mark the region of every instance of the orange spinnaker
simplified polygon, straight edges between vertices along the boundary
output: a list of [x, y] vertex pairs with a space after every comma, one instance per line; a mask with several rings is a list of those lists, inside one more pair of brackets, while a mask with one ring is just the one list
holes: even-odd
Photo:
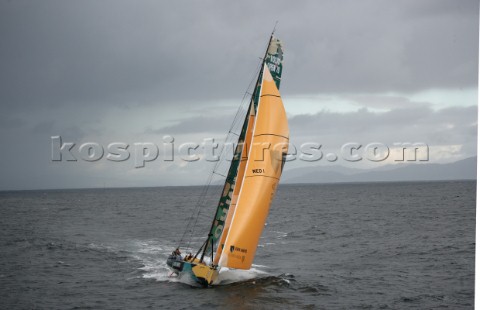
[[283, 158], [288, 151], [289, 131], [285, 110], [278, 90], [268, 68], [264, 65], [260, 100], [258, 106], [256, 118], [250, 148], [243, 179], [237, 179], [237, 182], [242, 182], [237, 202], [226, 238], [224, 247], [221, 253], [219, 264], [221, 266], [240, 269], [250, 269], [268, 214], [283, 168]]

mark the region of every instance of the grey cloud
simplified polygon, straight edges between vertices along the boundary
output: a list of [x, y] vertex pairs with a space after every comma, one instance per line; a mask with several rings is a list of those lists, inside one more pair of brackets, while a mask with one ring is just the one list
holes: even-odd
[[174, 99], [186, 101], [217, 98], [234, 98], [241, 95], [263, 52], [264, 45], [275, 20], [279, 20], [278, 34], [285, 42], [285, 72], [282, 92], [288, 94], [332, 92], [411, 91], [437, 87], [463, 87], [476, 85], [478, 48], [478, 1], [429, 0], [392, 2], [378, 1], [307, 2], [293, 3], [287, 1], [245, 2], [235, 4], [212, 1], [180, 3], [176, 2], [81, 1], [73, 2], [53, 1], [31, 2], [14, 1], [1, 3], [0, 34], [3, 41], [0, 50], [0, 102], [11, 109], [52, 107], [71, 104], [116, 105], [138, 102], [145, 104]]
[[240, 111], [237, 118], [234, 118], [233, 115], [224, 115], [217, 113], [213, 113], [209, 115], [194, 116], [180, 120], [174, 125], [170, 126], [166, 126], [156, 129], [149, 127], [146, 128], [145, 133], [148, 134], [178, 135], [187, 134], [210, 133], [220, 133], [223, 135], [230, 130], [235, 133], [239, 133], [245, 116], [245, 111]]
[[408, 108], [422, 106], [430, 106], [431, 104], [427, 102], [419, 102], [413, 101], [408, 98], [401, 96], [372, 95], [345, 95], [341, 97], [348, 100], [349, 100], [363, 107], [367, 107], [371, 108], [382, 109]]
[[53, 135], [54, 133], [54, 128], [55, 122], [52, 120], [48, 121], [43, 121], [35, 125], [31, 130], [32, 133], [37, 134], [48, 134]]
[[19, 117], [2, 114], [0, 114], [0, 128], [5, 130], [6, 129], [13, 129], [21, 127], [26, 123], [21, 119]]
[[334, 113], [325, 111], [312, 115], [300, 115], [292, 117], [289, 122], [292, 139], [296, 144], [312, 140], [325, 145], [340, 145], [347, 142], [369, 143], [374, 142], [390, 143], [401, 142], [422, 142], [432, 145], [456, 145], [463, 144], [468, 151], [468, 156], [474, 156], [476, 147], [477, 106], [463, 107], [448, 108], [436, 111], [427, 107], [420, 107], [405, 109], [397, 109], [382, 113], [361, 109], [356, 112], [342, 113]]

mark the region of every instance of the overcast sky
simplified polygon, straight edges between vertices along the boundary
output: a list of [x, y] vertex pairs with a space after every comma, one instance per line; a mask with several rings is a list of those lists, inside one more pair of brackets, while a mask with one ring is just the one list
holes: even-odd
[[[375, 141], [391, 147], [398, 142], [421, 142], [429, 145], [429, 162], [450, 162], [477, 155], [478, 0], [348, 1], [152, 1], [0, 1], [0, 7], [0, 189], [74, 188], [79, 187], [150, 186], [203, 184], [212, 165], [204, 160], [188, 163], [180, 159], [176, 149], [174, 162], [164, 161], [163, 137], [169, 135], [175, 137], [175, 148], [186, 141], [200, 143], [206, 138], [224, 139], [245, 92], [256, 71], [272, 28], [278, 20], [276, 34], [284, 43], [284, 67], [281, 92], [289, 119], [292, 144], [297, 146], [305, 142], [320, 143], [324, 152], [338, 153], [343, 144], [353, 142], [366, 145]], [[61, 136], [64, 142], [75, 142], [74, 151], [84, 142], [94, 142], [106, 148], [110, 142], [129, 143], [130, 159], [123, 162], [110, 162], [104, 157], [97, 161], [52, 162], [52, 136]], [[152, 142], [160, 148], [159, 159], [135, 169], [133, 143]], [[343, 165], [366, 169], [394, 163], [391, 159], [381, 162], [329, 162], [324, 159], [313, 163], [294, 161], [287, 164], [286, 169], [311, 165]]]

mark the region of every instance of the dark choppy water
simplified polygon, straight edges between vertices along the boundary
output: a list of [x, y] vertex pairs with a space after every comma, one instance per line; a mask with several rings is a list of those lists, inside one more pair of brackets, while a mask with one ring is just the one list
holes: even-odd
[[223, 285], [207, 289], [194, 288], [176, 279], [170, 279], [164, 262], [183, 229], [183, 215], [191, 210], [200, 189], [192, 187], [120, 189], [0, 192], [0, 308], [5, 309], [69, 309], [73, 308], [120, 309], [165, 308], [192, 309], [218, 307], [236, 309], [310, 308], [321, 309], [425, 309], [445, 307], [453, 309], [473, 309], [474, 287], [475, 182], [435, 182], [425, 183], [350, 184], [326, 185], [285, 185], [280, 187], [258, 250], [254, 269], [248, 272], [228, 271], [222, 273]]

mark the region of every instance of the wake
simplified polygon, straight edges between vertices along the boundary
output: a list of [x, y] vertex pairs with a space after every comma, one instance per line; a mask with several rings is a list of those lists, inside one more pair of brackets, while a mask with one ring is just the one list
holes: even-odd
[[[171, 269], [166, 265], [166, 260], [175, 245], [168, 243], [162, 243], [156, 240], [144, 241], [135, 240], [132, 244], [132, 256], [143, 265], [138, 269], [142, 271], [142, 277], [148, 279], [154, 279], [160, 282], [166, 282], [181, 283], [196, 287], [200, 286], [187, 274], [178, 276], [172, 273]], [[251, 270], [244, 270], [232, 269], [221, 267], [218, 278], [213, 284], [222, 286], [240, 282], [243, 282], [266, 277], [271, 275], [266, 270], [268, 267], [260, 265], [252, 265]], [[191, 249], [184, 249], [183, 254], [194, 251]], [[208, 265], [209, 261], [207, 257], [205, 260]]]

